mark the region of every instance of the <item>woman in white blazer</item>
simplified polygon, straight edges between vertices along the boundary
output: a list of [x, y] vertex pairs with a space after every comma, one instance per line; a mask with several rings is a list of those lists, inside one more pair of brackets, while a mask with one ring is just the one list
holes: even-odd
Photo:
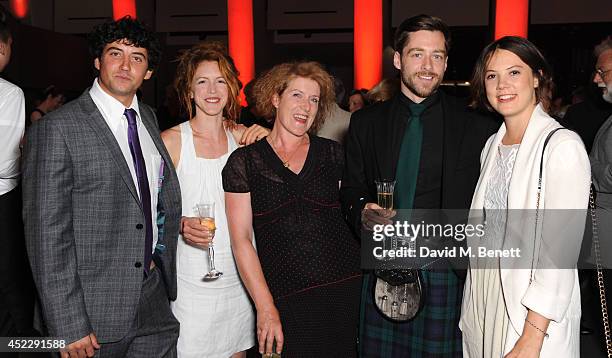
[[[488, 140], [481, 154], [481, 173], [471, 205], [472, 212], [488, 218], [486, 224], [493, 236], [497, 233], [504, 248], [516, 247], [521, 249], [520, 257], [485, 259], [472, 257], [465, 285], [460, 326], [463, 333], [464, 356], [469, 357], [555, 357], [579, 357], [580, 296], [576, 263], [581, 242], [589, 196], [590, 176], [589, 160], [580, 137], [567, 129], [556, 131], [545, 146], [545, 140], [552, 131], [562, 126], [549, 116], [542, 107], [541, 100], [552, 83], [550, 67], [538, 49], [526, 39], [515, 37], [504, 37], [487, 46], [476, 63], [472, 83], [473, 104], [503, 116], [504, 122], [497, 133]], [[541, 162], [543, 167], [541, 190], [538, 206], [538, 182]], [[479, 242], [470, 239], [468, 244], [478, 246]], [[535, 208], [539, 208], [539, 220], [535, 219]]]

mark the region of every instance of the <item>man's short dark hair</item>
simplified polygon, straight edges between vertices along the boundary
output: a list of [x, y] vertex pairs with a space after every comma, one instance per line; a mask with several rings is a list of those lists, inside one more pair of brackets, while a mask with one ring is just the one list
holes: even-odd
[[404, 20], [397, 28], [394, 37], [394, 50], [401, 53], [409, 39], [410, 33], [422, 30], [431, 31], [439, 31], [444, 35], [445, 41], [445, 48], [447, 55], [450, 50], [451, 39], [450, 36], [450, 31], [448, 25], [438, 17], [422, 14]]
[[96, 26], [88, 36], [89, 48], [91, 54], [94, 58], [101, 58], [105, 46], [116, 41], [125, 40], [125, 44], [146, 49], [148, 53], [148, 70], [154, 70], [159, 63], [161, 56], [161, 48], [159, 42], [152, 31], [148, 30], [142, 22], [127, 16], [116, 21], [108, 22]]

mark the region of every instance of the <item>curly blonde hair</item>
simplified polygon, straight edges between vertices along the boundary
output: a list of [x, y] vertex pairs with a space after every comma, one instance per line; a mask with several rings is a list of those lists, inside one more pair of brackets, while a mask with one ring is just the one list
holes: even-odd
[[370, 102], [374, 103], [386, 101], [392, 98], [400, 89], [400, 83], [399, 79], [394, 79], [384, 78], [367, 93], [367, 97]]
[[275, 94], [280, 97], [287, 88], [289, 83], [297, 77], [307, 78], [316, 82], [320, 88], [320, 95], [317, 114], [312, 125], [309, 130], [310, 133], [316, 133], [323, 123], [331, 109], [331, 107], [335, 100], [334, 86], [332, 78], [320, 63], [312, 61], [303, 61], [299, 62], [283, 63], [275, 66], [256, 80], [253, 90], [254, 95], [256, 99], [256, 110], [259, 115], [269, 120], [275, 119], [276, 111], [271, 99]]
[[239, 73], [232, 58], [228, 55], [226, 47], [221, 42], [202, 42], [181, 53], [177, 60], [178, 62], [174, 84], [182, 109], [192, 118], [195, 114], [195, 107], [190, 96], [193, 78], [198, 66], [205, 61], [217, 62], [221, 73], [228, 85], [229, 90], [227, 103], [223, 110], [223, 115], [226, 120], [237, 121], [240, 111], [239, 95], [242, 85], [238, 78]]

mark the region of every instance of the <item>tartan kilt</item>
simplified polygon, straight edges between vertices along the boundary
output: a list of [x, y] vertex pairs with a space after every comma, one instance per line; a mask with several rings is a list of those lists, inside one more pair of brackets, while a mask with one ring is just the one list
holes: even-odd
[[461, 333], [458, 326], [460, 316], [463, 288], [463, 283], [452, 270], [421, 270], [425, 301], [422, 309], [412, 321], [401, 323], [395, 323], [384, 318], [379, 314], [373, 301], [372, 288], [376, 279], [373, 274], [365, 274], [363, 280], [360, 319], [360, 358], [397, 358], [401, 357], [420, 358], [433, 358], [462, 357], [462, 350]]

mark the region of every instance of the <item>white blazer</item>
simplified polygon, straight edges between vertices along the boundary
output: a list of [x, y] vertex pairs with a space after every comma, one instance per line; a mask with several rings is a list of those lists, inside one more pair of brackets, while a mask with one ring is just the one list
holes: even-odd
[[[580, 294], [577, 271], [575, 267], [581, 243], [586, 215], [575, 215], [564, 227], [547, 225], [540, 211], [540, 222], [544, 222], [537, 235], [534, 233], [535, 221], [525, 221], [524, 225], [519, 225], [519, 230], [506, 231], [505, 240], [525, 244], [522, 257], [531, 263], [535, 241], [536, 248], [541, 248], [534, 256], [539, 260], [552, 251], [558, 250], [575, 258], [572, 265], [565, 269], [533, 269], [533, 280], [530, 284], [531, 266], [525, 264], [525, 260], [500, 259], [502, 290], [510, 322], [510, 326], [504, 352], [508, 353], [521, 335], [528, 309], [536, 312], [551, 320], [548, 330], [549, 338], [545, 338], [540, 357], [579, 357]], [[540, 209], [580, 209], [580, 213], [586, 214], [590, 184], [590, 166], [588, 156], [581, 140], [577, 134], [568, 130], [560, 130], [553, 135], [547, 145], [545, 154]], [[516, 157], [508, 192], [508, 209], [535, 209], [537, 204], [537, 187], [542, 150], [546, 137], [553, 129], [562, 127], [542, 109], [541, 105], [537, 105], [531, 117]], [[482, 212], [487, 185], [496, 161], [497, 149], [507, 131], [504, 123], [497, 133], [489, 138], [481, 155], [481, 173], [471, 205], [472, 212]], [[471, 275], [469, 272], [466, 279], [460, 327], [465, 324], [464, 317], [472, 292]], [[555, 238], [561, 238], [561, 242], [554, 242]]]

